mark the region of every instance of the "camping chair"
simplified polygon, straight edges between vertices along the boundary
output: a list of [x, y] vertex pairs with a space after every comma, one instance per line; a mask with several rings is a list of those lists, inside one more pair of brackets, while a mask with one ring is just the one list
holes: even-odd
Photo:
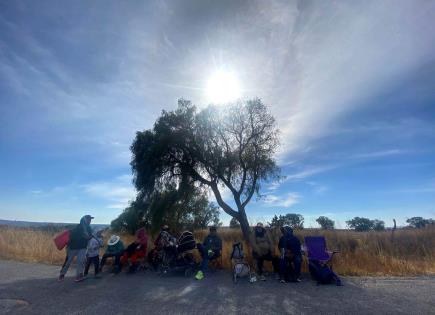
[[338, 253], [338, 251], [328, 251], [326, 245], [326, 239], [322, 236], [305, 236], [305, 241], [306, 253], [308, 260], [314, 260], [318, 261], [323, 264], [330, 264], [332, 270], [332, 259], [334, 254]]

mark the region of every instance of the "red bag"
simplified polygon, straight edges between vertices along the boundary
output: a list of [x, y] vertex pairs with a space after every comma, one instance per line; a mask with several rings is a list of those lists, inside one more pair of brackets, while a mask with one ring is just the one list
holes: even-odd
[[62, 250], [68, 243], [70, 239], [70, 232], [69, 230], [65, 230], [54, 238], [54, 242], [58, 250]]

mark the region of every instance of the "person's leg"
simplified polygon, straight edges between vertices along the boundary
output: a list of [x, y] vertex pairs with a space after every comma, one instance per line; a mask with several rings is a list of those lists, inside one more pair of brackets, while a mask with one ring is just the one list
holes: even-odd
[[86, 262], [86, 253], [87, 249], [85, 248], [83, 249], [78, 250], [77, 257], [77, 264], [76, 277], [79, 278], [83, 277], [84, 270]]
[[257, 259], [257, 271], [260, 277], [261, 276], [263, 275], [263, 270], [264, 260], [265, 256], [258, 256]]
[[118, 273], [122, 270], [121, 258], [123, 254], [122, 251], [121, 253], [117, 253], [114, 255], [115, 259], [115, 272]]
[[93, 261], [93, 257], [87, 257], [86, 262], [84, 273], [84, 276], [87, 276], [88, 274], [89, 269], [91, 264]]
[[71, 249], [67, 249], [67, 256], [63, 266], [60, 272], [60, 276], [62, 277], [65, 276], [74, 258], [77, 254], [78, 251], [76, 250]]
[[293, 257], [294, 272], [295, 280], [298, 281], [301, 274], [301, 271], [302, 257], [299, 255]]
[[280, 259], [278, 257], [274, 256], [272, 256], [272, 261], [273, 271], [275, 274], [279, 274], [280, 266]]
[[100, 266], [100, 270], [101, 272], [103, 268], [106, 263], [108, 257], [109, 258], [110, 258], [114, 256], [113, 254], [109, 254], [107, 253], [103, 255]]
[[280, 258], [279, 261], [279, 272], [280, 280], [281, 282], [285, 281], [287, 271], [286, 268], [286, 262], [285, 258]]
[[96, 277], [99, 272], [99, 256], [94, 256], [96, 257], [93, 257], [94, 270], [94, 274]]

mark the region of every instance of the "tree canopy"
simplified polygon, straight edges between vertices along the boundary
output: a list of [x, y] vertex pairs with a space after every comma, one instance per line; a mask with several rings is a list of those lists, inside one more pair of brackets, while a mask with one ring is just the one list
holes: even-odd
[[[273, 157], [278, 145], [278, 132], [275, 120], [269, 113], [265, 105], [258, 98], [229, 104], [221, 108], [210, 106], [200, 110], [188, 101], [180, 99], [177, 110], [163, 111], [152, 129], [137, 133], [131, 148], [133, 155], [131, 164], [134, 176], [134, 183], [142, 199], [156, 192], [164, 192], [170, 187], [181, 185], [205, 188], [212, 191], [219, 206], [227, 213], [239, 221], [245, 238], [248, 239], [249, 225], [246, 214], [246, 207], [254, 195], [258, 195], [262, 182], [275, 179], [279, 176], [279, 170]], [[236, 207], [233, 207], [222, 198], [222, 190], [225, 186], [231, 193]]]
[[330, 230], [334, 229], [335, 222], [329, 218], [325, 216], [321, 216], [317, 218], [316, 221], [321, 227], [321, 228], [326, 230]]
[[111, 223], [112, 229], [125, 231], [133, 234], [139, 227], [146, 226], [155, 232], [165, 223], [174, 231], [201, 229], [205, 228], [210, 224], [219, 225], [219, 211], [218, 207], [208, 201], [207, 196], [203, 191], [192, 187], [176, 188], [172, 188], [160, 193], [155, 193], [146, 198], [138, 198], [127, 207], [120, 216]]
[[268, 224], [272, 227], [281, 227], [287, 225], [293, 228], [294, 229], [303, 229], [304, 219], [304, 218], [301, 214], [288, 213], [288, 214], [276, 216], [278, 215], [275, 215], [272, 219], [272, 221]]
[[356, 231], [361, 231], [359, 232], [373, 230], [380, 231], [385, 229], [385, 225], [384, 221], [376, 219], [375, 220], [371, 220], [367, 218], [361, 217], [354, 217], [353, 219], [346, 221], [346, 222], [348, 226]]

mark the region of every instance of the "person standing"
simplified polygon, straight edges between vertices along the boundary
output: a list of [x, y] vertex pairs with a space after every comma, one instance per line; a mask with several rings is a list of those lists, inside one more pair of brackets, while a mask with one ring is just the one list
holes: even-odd
[[75, 228], [71, 230], [70, 235], [70, 239], [67, 246], [67, 255], [64, 263], [61, 269], [58, 281], [63, 281], [66, 274], [74, 258], [77, 257], [77, 264], [76, 277], [75, 282], [80, 282], [85, 279], [83, 274], [85, 266], [86, 255], [88, 242], [92, 236], [92, 231], [90, 226], [92, 218], [93, 219], [95, 218], [90, 215], [84, 215], [81, 219], [79, 224]]
[[85, 268], [84, 273], [85, 278], [88, 274], [89, 269], [91, 264], [95, 265], [94, 266], [94, 277], [96, 278], [98, 277], [99, 269], [99, 260], [100, 262], [99, 254], [100, 248], [101, 248], [103, 244], [102, 235], [102, 230], [100, 230], [89, 240], [87, 250], [87, 259]]
[[267, 280], [263, 274], [263, 267], [264, 261], [271, 261], [275, 273], [278, 273], [279, 269], [279, 261], [278, 257], [272, 255], [272, 242], [267, 232], [262, 223], [258, 223], [251, 235], [251, 240], [252, 252], [254, 260], [256, 261], [257, 273], [261, 281]]
[[280, 281], [282, 283], [291, 281], [296, 282], [300, 282], [301, 265], [302, 261], [301, 244], [299, 240], [293, 233], [293, 229], [289, 226], [281, 227], [282, 237], [280, 238], [278, 246], [280, 251]]

